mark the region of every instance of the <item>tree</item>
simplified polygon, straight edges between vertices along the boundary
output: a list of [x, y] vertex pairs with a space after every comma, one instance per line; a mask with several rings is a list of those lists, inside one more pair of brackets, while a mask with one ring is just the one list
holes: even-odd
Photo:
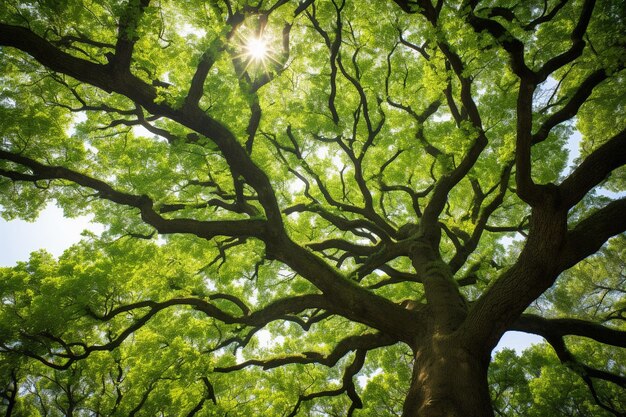
[[[55, 201], [70, 215], [89, 213], [109, 228], [102, 236], [89, 235], [57, 260], [42, 251], [2, 273], [1, 374], [9, 376], [1, 391], [6, 415], [35, 410], [41, 415], [329, 415], [480, 416], [513, 415], [537, 402], [536, 413], [625, 416], [626, 371], [618, 360], [626, 346], [624, 276], [626, 122], [623, 117], [626, 11], [617, 1], [601, 0], [431, 2], [427, 0], [364, 3], [342, 1], [105, 1], [68, 1], [5, 2], [0, 12], [1, 94], [0, 196], [4, 218], [34, 218], [47, 201]], [[537, 348], [527, 360], [505, 352], [496, 357], [488, 384], [491, 352], [504, 332], [511, 329], [542, 335], [552, 348]], [[577, 383], [571, 410], [552, 408], [540, 401], [552, 388]], [[581, 152], [570, 168], [567, 154], [576, 150]]]

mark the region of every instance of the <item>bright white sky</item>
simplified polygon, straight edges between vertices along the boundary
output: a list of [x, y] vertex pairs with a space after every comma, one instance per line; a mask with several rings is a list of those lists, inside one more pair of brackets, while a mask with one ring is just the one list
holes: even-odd
[[510, 331], [506, 332], [500, 340], [498, 344], [494, 349], [492, 354], [505, 348], [510, 348], [515, 350], [519, 354], [524, 350], [534, 344], [542, 343], [543, 338], [539, 336], [531, 334], [520, 332], [514, 331]]
[[19, 261], [27, 261], [31, 252], [41, 249], [45, 249], [57, 257], [62, 254], [64, 250], [80, 240], [82, 231], [88, 229], [97, 232], [102, 231], [101, 226], [90, 222], [88, 217], [81, 217], [69, 219], [63, 217], [63, 210], [51, 204], [46, 207], [35, 222], [28, 222], [21, 220], [16, 220], [8, 222], [0, 217], [0, 266], [12, 266]]

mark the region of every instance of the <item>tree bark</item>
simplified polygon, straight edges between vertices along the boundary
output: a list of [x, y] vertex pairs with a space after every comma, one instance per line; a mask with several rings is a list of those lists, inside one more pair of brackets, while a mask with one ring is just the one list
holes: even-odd
[[420, 344], [415, 351], [415, 360], [411, 385], [404, 404], [403, 417], [489, 417], [493, 415], [488, 387], [487, 374], [489, 359], [488, 354], [483, 357], [478, 357], [459, 343], [457, 338], [435, 334], [424, 343]]

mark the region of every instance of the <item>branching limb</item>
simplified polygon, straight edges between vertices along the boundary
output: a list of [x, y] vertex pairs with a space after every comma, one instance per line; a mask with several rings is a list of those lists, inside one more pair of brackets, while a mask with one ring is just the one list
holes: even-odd
[[322, 251], [330, 249], [338, 249], [347, 252], [354, 256], [368, 256], [372, 254], [377, 251], [377, 246], [367, 246], [355, 244], [350, 242], [343, 239], [329, 239], [319, 242], [315, 242], [307, 244], [306, 246], [315, 251]]
[[[59, 39], [53, 42], [56, 46], [63, 47], [74, 48], [83, 51], [79, 48], [75, 48], [73, 43], [78, 43], [91, 46], [97, 48], [107, 48], [113, 50], [115, 49], [116, 45], [106, 42], [96, 41], [88, 37], [79, 31], [75, 29], [75, 35], [65, 35], [59, 36]], [[59, 33], [55, 31], [56, 35], [60, 35]]]
[[626, 216], [622, 215], [626, 212], [626, 198], [621, 198], [610, 203], [603, 208], [592, 214], [580, 222], [571, 230], [567, 233], [566, 240], [559, 254], [559, 270], [562, 271], [571, 267], [586, 257], [596, 252], [609, 238], [625, 231], [626, 229]]
[[[479, 17], [474, 14], [473, 9], [477, 2], [473, 2], [473, 7], [468, 16], [468, 21], [476, 32], [486, 31], [506, 50], [510, 57], [513, 71], [521, 79], [525, 79], [536, 85], [545, 80], [556, 70], [573, 61], [581, 55], [585, 45], [583, 38], [590, 20], [595, 4], [595, 0], [586, 0], [582, 6], [581, 13], [576, 26], [570, 36], [572, 44], [568, 50], [546, 62], [541, 68], [536, 71], [531, 70], [524, 61], [524, 44], [516, 38], [503, 26], [495, 20]], [[563, 7], [567, 1], [563, 0], [549, 13], [545, 14], [526, 25], [526, 29], [533, 29], [538, 25], [551, 19], [555, 16], [559, 9]]]
[[146, 118], [141, 107], [140, 106], [136, 106], [135, 110], [129, 111], [110, 109], [105, 106], [83, 106], [83, 107], [73, 111], [89, 110], [94, 111], [116, 112], [124, 116], [135, 116], [134, 120], [126, 118], [113, 120], [106, 125], [98, 128], [100, 130], [105, 130], [119, 126], [127, 126], [131, 127], [136, 126], [141, 126], [154, 135], [159, 136], [167, 140], [168, 143], [172, 144], [182, 139], [182, 137], [177, 136], [167, 130], [155, 126], [151, 122], [159, 119], [157, 116], [153, 116]]
[[560, 0], [552, 9], [550, 12], [547, 12], [547, 2], [544, 3], [545, 6], [541, 16], [531, 21], [523, 27], [526, 30], [534, 30], [538, 26], [543, 23], [548, 22], [553, 19], [556, 15], [562, 8], [564, 6], [570, 1], [568, 0]]
[[565, 343], [563, 337], [569, 335], [586, 337], [608, 345], [626, 348], [626, 331], [617, 330], [592, 322], [575, 319], [548, 319], [539, 316], [523, 314], [511, 329], [542, 335], [552, 347], [562, 363], [580, 376], [589, 388], [594, 399], [599, 406], [619, 417], [625, 415], [598, 395], [594, 386], [593, 379], [599, 379], [612, 383], [626, 389], [626, 376], [620, 375], [583, 364], [570, 352]]
[[457, 272], [467, 260], [469, 256], [477, 247], [483, 233], [487, 227], [487, 223], [492, 214], [499, 208], [504, 200], [514, 162], [510, 161], [504, 168], [500, 177], [500, 181], [498, 185], [498, 192], [491, 202], [481, 209], [475, 228], [470, 237], [462, 245], [458, 245], [456, 254], [449, 263], [451, 269], [453, 273]]
[[140, 1], [129, 0], [119, 22], [117, 41], [115, 48], [115, 55], [110, 58], [110, 62], [115, 72], [126, 72], [130, 71], [130, 65], [135, 44], [138, 40], [137, 29], [140, 20], [146, 8], [149, 4], [151, 0], [138, 0]]
[[397, 343], [394, 339], [379, 333], [368, 333], [362, 335], [350, 336], [338, 342], [332, 351], [328, 355], [323, 355], [317, 352], [306, 352], [296, 355], [290, 355], [261, 360], [257, 359], [248, 360], [236, 365], [214, 368], [215, 372], [226, 373], [244, 369], [251, 366], [258, 366], [265, 370], [283, 366], [287, 364], [320, 364], [329, 367], [335, 366], [339, 360], [352, 351], [359, 350], [365, 351]]
[[362, 85], [361, 85], [358, 65], [356, 64], [359, 48], [356, 48], [352, 59], [356, 74], [355, 76], [349, 73], [345, 67], [341, 58], [341, 54], [338, 54], [337, 59], [338, 68], [339, 68], [344, 78], [345, 78], [353, 85], [359, 96], [360, 102], [359, 107], [362, 111], [363, 117], [365, 121], [368, 134], [367, 140], [363, 143], [361, 153], [357, 159], [362, 160], [364, 155], [369, 147], [373, 144], [374, 139], [380, 131], [385, 121], [384, 113], [381, 112], [381, 118], [378, 123], [374, 127], [370, 113], [370, 105]]
[[606, 71], [602, 69], [594, 72], [587, 77], [578, 87], [576, 91], [566, 104], [560, 110], [548, 117], [532, 137], [532, 143], [533, 145], [543, 141], [547, 138], [552, 128], [557, 125], [573, 118], [577, 113], [580, 108], [591, 94], [594, 88], [608, 77]]
[[[468, 16], [468, 21], [475, 31], [479, 33], [486, 30], [508, 53], [511, 60], [511, 68], [515, 74], [522, 78], [535, 78], [535, 74], [526, 64], [524, 58], [524, 44], [518, 39], [513, 36], [505, 27], [495, 20], [481, 17], [474, 14], [473, 7]], [[473, 2], [474, 6], [478, 2]]]
[[405, 240], [386, 244], [381, 244], [374, 253], [367, 257], [357, 269], [351, 274], [357, 281], [361, 281], [363, 277], [380, 268], [387, 264], [389, 262], [402, 256], [406, 256], [410, 253], [411, 241], [409, 240]]
[[410, 42], [405, 39], [403, 35], [402, 31], [399, 27], [398, 29], [399, 39], [401, 44], [417, 52], [424, 57], [427, 61], [430, 60], [430, 55], [426, 49], [428, 45], [426, 41], [421, 45], [417, 45]]
[[217, 400], [215, 394], [214, 387], [206, 376], [200, 378], [204, 385], [205, 389], [203, 395], [195, 407], [188, 412], [185, 417], [191, 417], [195, 416], [198, 412], [202, 410], [206, 401], [207, 400], [211, 400], [215, 406], [217, 404]]
[[435, 158], [445, 154], [444, 152], [428, 142], [424, 135], [423, 125], [429, 118], [435, 114], [441, 105], [441, 101], [437, 100], [433, 102], [420, 113], [418, 113], [410, 106], [395, 102], [390, 98], [388, 96], [387, 101], [391, 106], [402, 110], [409, 114], [417, 123], [415, 135], [416, 139], [423, 145], [426, 152]]
[[[327, 203], [343, 212], [352, 213], [363, 217], [351, 221], [346, 215], [338, 215], [322, 207], [310, 193], [310, 182], [304, 175], [299, 173], [294, 169], [289, 170], [306, 185], [305, 195], [312, 200], [312, 204], [298, 204], [282, 210], [284, 214], [307, 211], [317, 214], [337, 227], [341, 230], [352, 232], [356, 235], [365, 237], [376, 243], [376, 239], [369, 233], [364, 233], [358, 229], [363, 228], [377, 236], [381, 241], [389, 241], [391, 236], [395, 234], [395, 229], [372, 208], [370, 196], [370, 204], [360, 207], [335, 199], [320, 176], [307, 162], [301, 151], [293, 131], [290, 126], [286, 130], [286, 134], [293, 146], [287, 146], [280, 143], [274, 136], [266, 134], [267, 138], [273, 143], [285, 163], [290, 164], [282, 152], [294, 155], [308, 175], [311, 177]], [[355, 163], [355, 170], [360, 170], [359, 166], [360, 162], [346, 145], [342, 141], [341, 137], [333, 138], [326, 138], [316, 135], [317, 140], [326, 142], [339, 143], [346, 152], [351, 153], [350, 157]], [[364, 196], [369, 194], [362, 175], [357, 180], [361, 185], [361, 190], [367, 190]]]
[[[583, 83], [573, 98], [563, 110], [547, 120], [535, 137], [531, 134], [532, 126], [532, 112], [533, 94], [537, 85], [547, 79], [553, 72], [576, 59], [581, 55], [585, 45], [582, 37], [586, 31], [596, 0], [587, 0], [583, 4], [578, 22], [571, 34], [572, 46], [565, 52], [547, 61], [539, 70], [535, 71], [528, 68], [524, 60], [524, 44], [519, 40], [512, 36], [510, 32], [499, 23], [490, 19], [478, 17], [473, 13], [473, 7], [468, 16], [468, 21], [477, 32], [488, 31], [493, 37], [508, 53], [511, 59], [513, 72], [521, 78], [517, 104], [516, 180], [517, 186], [517, 192], [521, 199], [532, 206], [536, 205], [546, 198], [546, 188], [533, 183], [531, 175], [530, 151], [532, 144], [545, 138], [551, 127], [571, 117], [570, 112], [575, 112], [589, 95], [593, 86], [597, 85], [605, 75], [602, 71], [593, 74]], [[474, 7], [478, 2], [473, 2]]]
[[165, 116], [212, 140], [220, 149], [232, 170], [243, 177], [259, 194], [259, 201], [265, 210], [268, 221], [273, 224], [272, 232], [278, 234], [284, 232], [280, 210], [271, 184], [266, 174], [254, 163], [231, 131], [222, 124], [208, 115], [198, 107], [181, 109], [174, 109], [166, 103], [158, 100], [156, 88], [128, 72], [120, 73], [111, 72], [108, 65], [102, 65], [77, 58], [60, 50], [28, 29], [13, 25], [0, 24], [0, 44], [17, 48], [27, 53], [51, 70], [65, 74], [109, 92], [116, 92], [127, 97], [154, 115]]
[[204, 83], [220, 52], [224, 51], [227, 43], [233, 36], [236, 32], [237, 27], [243, 22], [244, 14], [233, 14], [228, 17], [227, 23], [231, 27], [224, 39], [220, 36], [217, 36], [201, 56], [191, 81], [188, 92], [183, 105], [184, 108], [193, 108], [197, 106], [204, 92]]
[[331, 212], [316, 204], [298, 204], [287, 208], [283, 211], [286, 215], [298, 212], [309, 212], [317, 214], [332, 224], [339, 229], [344, 231], [348, 231], [358, 236], [366, 237], [374, 243], [375, 243], [379, 240], [375, 238], [369, 233], [364, 233], [358, 229], [363, 229], [374, 234], [382, 240], [389, 241], [387, 234], [376, 225], [365, 219], [359, 218], [352, 220]]
[[[494, 283], [473, 305], [463, 326], [465, 335], [470, 339], [488, 341], [488, 346], [495, 345], [500, 336], [523, 312], [527, 306], [549, 288], [560, 273], [576, 264], [586, 257], [596, 252], [609, 238], [626, 230], [626, 217], [622, 215], [626, 210], [626, 199], [623, 198], [612, 202], [580, 222], [568, 232], [564, 210], [557, 210], [553, 212], [549, 210], [541, 211], [534, 210], [530, 220], [530, 232], [527, 242], [516, 263], [502, 274]], [[554, 240], [546, 241], [544, 236], [553, 236]]]
[[559, 187], [562, 198], [562, 204], [567, 208], [572, 207], [580, 201], [591, 189], [599, 184], [609, 176], [612, 171], [626, 164], [626, 129], [618, 133], [597, 149], [590, 154], [562, 183]]
[[[398, 191], [406, 193], [410, 197], [412, 206], [417, 218], [421, 218], [423, 214], [420, 206], [419, 199], [428, 196], [434, 188], [434, 183], [430, 185], [421, 191], [415, 191], [412, 187], [404, 185], [391, 185], [385, 184], [381, 179], [380, 189], [384, 192], [389, 192]], [[399, 230], [396, 234], [399, 238]], [[410, 184], [410, 178], [409, 181]]]
[[386, 264], [376, 268], [385, 273], [389, 278], [384, 278], [377, 282], [373, 284], [368, 286], [367, 288], [372, 290], [384, 287], [384, 286], [408, 282], [423, 283], [423, 282], [418, 275], [412, 272], [407, 272], [398, 270]]
[[347, 413], [347, 417], [351, 417], [355, 409], [359, 409], [363, 407], [362, 401], [356, 391], [353, 378], [363, 366], [367, 350], [357, 350], [356, 352], [354, 361], [345, 369], [341, 387], [333, 390], [328, 390], [299, 396], [298, 400], [293, 410], [289, 415], [289, 417], [295, 417], [299, 408], [303, 402], [316, 398], [340, 395], [344, 393], [351, 399], [352, 403]]
[[581, 55], [585, 47], [585, 43], [583, 37], [587, 30], [596, 2], [595, 0], [585, 0], [582, 6], [578, 21], [570, 36], [572, 44], [568, 50], [556, 56], [549, 60], [536, 72], [540, 82], [545, 80], [555, 71], [572, 62]]
[[192, 219], [167, 219], [163, 217], [156, 211], [154, 203], [148, 196], [131, 194], [119, 191], [102, 181], [60, 166], [47, 166], [27, 157], [19, 155], [0, 149], [0, 159], [12, 162], [27, 168], [34, 173], [29, 174], [8, 170], [0, 170], [0, 175], [7, 177], [15, 181], [26, 181], [35, 183], [44, 180], [66, 180], [87, 188], [95, 189], [99, 198], [138, 209], [144, 222], [152, 226], [161, 234], [182, 233], [189, 233], [205, 239], [210, 239], [218, 235], [235, 236], [253, 236], [262, 239], [265, 235], [265, 222], [261, 220], [240, 220], [200, 221]]
[[487, 138], [483, 129], [481, 117], [472, 95], [472, 81], [464, 72], [465, 67], [460, 56], [455, 52], [445, 42], [439, 42], [438, 45], [453, 69], [461, 84], [461, 101], [467, 114], [468, 119], [474, 130], [468, 134], [473, 142], [459, 164], [449, 172], [442, 176], [435, 186], [431, 199], [425, 209], [421, 223], [425, 236], [435, 244], [440, 240], [440, 229], [438, 225], [438, 219], [446, 204], [449, 192], [464, 178], [474, 165], [488, 142]]
[[[117, 317], [135, 313], [148, 309], [145, 313], [136, 319], [116, 336], [106, 343], [102, 344], [89, 345], [83, 342], [67, 342], [61, 338], [48, 332], [44, 332], [33, 335], [22, 333], [23, 337], [46, 349], [47, 353], [42, 354], [30, 348], [22, 348], [19, 344], [15, 346], [0, 343], [0, 351], [7, 352], [17, 352], [37, 360], [49, 367], [61, 370], [67, 369], [75, 362], [86, 358], [95, 352], [104, 351], [111, 351], [117, 348], [130, 336], [145, 325], [158, 313], [171, 307], [182, 306], [190, 307], [225, 324], [240, 324], [253, 327], [257, 330], [250, 332], [244, 345], [256, 331], [270, 322], [278, 320], [288, 320], [295, 321], [290, 315], [294, 313], [298, 313], [310, 308], [333, 309], [323, 296], [314, 294], [282, 299], [278, 300], [259, 310], [253, 312], [240, 300], [232, 296], [218, 293], [209, 296], [209, 300], [225, 299], [237, 305], [242, 310], [243, 316], [235, 316], [217, 307], [210, 302], [199, 298], [175, 298], [161, 302], [149, 300], [137, 302], [117, 307], [101, 314], [88, 307], [87, 313], [90, 317], [99, 322], [108, 322]], [[227, 344], [233, 343], [232, 338]], [[62, 363], [56, 360], [62, 358]]]
[[568, 336], [577, 336], [589, 338], [601, 343], [619, 347], [626, 348], [626, 331], [611, 328], [598, 323], [579, 319], [565, 318], [558, 318], [552, 319], [530, 314], [524, 314], [512, 325], [511, 330], [519, 331], [536, 334], [542, 336], [547, 339]]
[[342, 40], [342, 31], [343, 23], [341, 17], [341, 10], [343, 9], [345, 2], [338, 6], [333, 2], [335, 6], [337, 16], [334, 31], [334, 37], [331, 41], [330, 35], [321, 26], [316, 16], [316, 8], [313, 3], [311, 13], [308, 10], [304, 11], [315, 29], [322, 37], [326, 45], [330, 51], [330, 66], [331, 70], [330, 77], [330, 87], [331, 89], [328, 100], [328, 105], [332, 119], [335, 124], [339, 124], [339, 115], [336, 109], [335, 102], [337, 91], [337, 85], [336, 81], [337, 73], [337, 58]]
[[50, 73], [50, 77], [58, 83], [68, 89], [74, 98], [81, 104], [78, 108], [58, 101], [54, 101], [50, 104], [64, 108], [72, 112], [91, 111], [103, 112], [111, 114], [118, 114], [122, 116], [132, 116], [136, 114], [138, 108], [117, 108], [107, 104], [102, 103], [94, 104], [88, 104], [87, 102], [78, 91], [75, 85], [71, 85], [65, 76], [54, 73]]

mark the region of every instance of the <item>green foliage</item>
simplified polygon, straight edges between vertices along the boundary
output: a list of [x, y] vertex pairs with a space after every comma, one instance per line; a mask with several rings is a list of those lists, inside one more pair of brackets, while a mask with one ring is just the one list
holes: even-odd
[[[549, 347], [544, 345], [535, 345], [518, 356], [513, 350], [505, 349], [496, 354], [490, 366], [490, 385], [494, 408], [499, 414], [509, 416], [612, 416], [613, 414], [597, 405], [589, 389], [577, 373], [575, 368], [571, 369], [560, 362]], [[620, 350], [598, 351], [598, 347], [591, 343], [578, 341], [576, 351], [577, 357], [586, 361], [600, 360], [604, 361], [616, 354], [615, 360], [619, 361], [623, 354]], [[613, 406], [623, 409], [626, 404], [623, 390], [597, 383], [595, 388], [604, 399], [611, 398]]]
[[[589, 1], [513, 1], [505, 0], [456, 3], [419, 1], [419, 14], [406, 13], [414, 2], [383, 5], [335, 0], [314, 2], [57, 0], [8, 1], [0, 9], [0, 214], [6, 219], [34, 220], [46, 203], [55, 201], [69, 217], [87, 213], [107, 228], [100, 237], [89, 234], [57, 259], [43, 250], [14, 266], [0, 268], [0, 410], [14, 416], [110, 415], [227, 416], [401, 416], [413, 375], [414, 357], [446, 337], [468, 344], [459, 350], [486, 349], [525, 311], [546, 318], [573, 318], [597, 324], [606, 332], [623, 332], [626, 315], [623, 219], [609, 225], [604, 216], [623, 201], [626, 172], [618, 145], [613, 155], [602, 154], [603, 146], [623, 144], [625, 10], [616, 1], [598, 0], [582, 36], [575, 33]], [[502, 416], [607, 416], [624, 412], [624, 349], [567, 334], [560, 350], [561, 334], [518, 355], [508, 349], [495, 354], [488, 372], [494, 409]], [[481, 323], [454, 323], [453, 329], [443, 329], [439, 315], [467, 317], [486, 304]], [[259, 59], [246, 52], [246, 42], [258, 35], [268, 42], [268, 55]], [[469, 343], [459, 327], [486, 326], [484, 340]], [[542, 209], [553, 204], [560, 217], [550, 224], [542, 223]], [[564, 260], [546, 259], [545, 248], [554, 249]], [[570, 260], [575, 242], [587, 252]], [[573, 163], [567, 157], [577, 145], [581, 154]], [[571, 207], [556, 206], [579, 192]], [[489, 297], [499, 291], [511, 306]], [[535, 90], [522, 100], [529, 82]]]

